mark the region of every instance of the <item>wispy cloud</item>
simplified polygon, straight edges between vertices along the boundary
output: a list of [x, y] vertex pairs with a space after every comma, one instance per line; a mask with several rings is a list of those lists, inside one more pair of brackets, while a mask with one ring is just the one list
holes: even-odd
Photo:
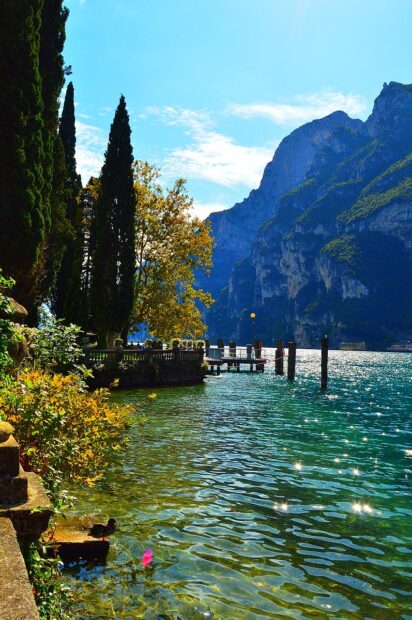
[[318, 93], [312, 93], [297, 95], [292, 103], [271, 103], [267, 102], [244, 104], [235, 103], [228, 106], [228, 113], [246, 119], [261, 117], [268, 119], [276, 124], [288, 126], [301, 124], [327, 115], [337, 110], [342, 110], [355, 117], [363, 116], [367, 108], [365, 99], [360, 95], [351, 93], [347, 94], [329, 90], [325, 90]]
[[106, 136], [103, 130], [93, 125], [87, 124], [77, 120], [76, 123], [76, 150], [77, 168], [82, 177], [83, 184], [87, 182], [91, 176], [98, 176], [103, 163], [106, 144]]
[[203, 220], [207, 218], [209, 214], [214, 212], [221, 211], [227, 209], [232, 205], [223, 204], [218, 202], [203, 202], [205, 203], [194, 201], [192, 209], [193, 214]]
[[165, 158], [162, 168], [163, 175], [168, 178], [179, 176], [207, 180], [226, 187], [231, 187], [239, 185], [250, 187], [259, 183], [265, 164], [272, 158], [275, 145], [265, 146], [246, 146], [238, 144], [230, 137], [212, 130], [212, 122], [207, 113], [172, 107], [152, 108], [148, 112], [156, 115], [166, 124], [183, 127], [190, 141], [187, 145], [175, 149]]

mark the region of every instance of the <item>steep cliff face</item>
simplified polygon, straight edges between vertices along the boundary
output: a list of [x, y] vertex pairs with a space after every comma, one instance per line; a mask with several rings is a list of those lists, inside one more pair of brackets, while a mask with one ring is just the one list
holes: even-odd
[[247, 198], [230, 209], [210, 215], [208, 219], [212, 227], [212, 233], [216, 243], [213, 259], [213, 270], [208, 278], [199, 273], [199, 284], [209, 290], [213, 295], [217, 295], [228, 281], [232, 268], [237, 261], [249, 254], [259, 226], [277, 213], [280, 198], [288, 191], [302, 182], [311, 166], [316, 155], [337, 128], [342, 127], [357, 131], [362, 127], [361, 121], [351, 119], [343, 112], [338, 111], [324, 118], [304, 125], [293, 132], [283, 140], [277, 149], [271, 162], [266, 167], [259, 188], [251, 192]]
[[381, 347], [392, 340], [412, 335], [412, 138], [412, 87], [390, 82], [376, 100], [373, 111], [366, 123], [336, 128], [314, 153], [303, 182], [280, 198], [275, 215], [260, 227], [248, 256], [234, 266], [227, 285], [207, 317], [210, 337], [235, 337], [240, 343], [252, 338], [250, 315], [252, 309], [256, 314], [256, 333], [269, 345], [278, 337], [295, 338], [301, 346], [317, 345], [321, 333], [328, 331], [335, 346], [342, 340], [363, 339], [372, 347]]

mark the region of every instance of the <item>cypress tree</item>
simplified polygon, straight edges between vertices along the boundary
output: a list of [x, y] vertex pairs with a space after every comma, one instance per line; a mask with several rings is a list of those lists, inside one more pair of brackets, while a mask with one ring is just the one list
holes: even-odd
[[57, 318], [64, 318], [69, 322], [79, 323], [78, 305], [81, 283], [82, 256], [82, 243], [81, 245], [83, 220], [80, 203], [78, 199], [81, 188], [81, 181], [76, 169], [76, 159], [75, 155], [76, 143], [74, 96], [74, 88], [71, 81], [67, 88], [60, 122], [59, 135], [64, 149], [66, 172], [65, 192], [66, 196], [66, 217], [71, 228], [71, 233], [65, 244], [59, 272], [57, 277], [53, 300], [53, 308]]
[[56, 142], [58, 118], [58, 98], [64, 79], [62, 52], [65, 38], [65, 24], [68, 12], [62, 5], [62, 0], [20, 0], [16, 2], [0, 2], [0, 81], [2, 85], [0, 92], [0, 262], [6, 274], [15, 277], [16, 283], [13, 294], [28, 307], [31, 317], [35, 316], [37, 306], [47, 297], [53, 277], [48, 271], [56, 270], [56, 253], [62, 245], [52, 236], [62, 231], [64, 223], [64, 209], [62, 205], [62, 184], [64, 161], [59, 155], [61, 145]]
[[66, 217], [66, 205], [67, 197], [65, 187], [67, 176], [63, 144], [58, 134], [58, 128], [59, 96], [64, 83], [64, 75], [71, 70], [64, 68], [64, 60], [62, 55], [65, 39], [65, 26], [69, 12], [67, 8], [63, 7], [63, 0], [44, 0], [40, 38], [40, 70], [42, 78], [42, 97], [44, 104], [45, 140], [45, 163], [44, 168], [46, 193], [50, 216], [50, 226], [44, 249], [44, 261], [39, 276], [40, 280], [37, 304], [50, 298], [50, 294], [55, 285], [56, 277], [60, 267], [65, 246], [70, 235], [71, 227]]
[[39, 63], [41, 15], [43, 7], [43, 0], [20, 0], [16, 2], [0, 2], [0, 226], [0, 263], [6, 276], [11, 276], [17, 281], [13, 293], [23, 304], [31, 306], [36, 295], [37, 271], [42, 260], [42, 253], [50, 221], [50, 213], [45, 197], [45, 184], [43, 167], [45, 160], [42, 85]]
[[96, 236], [92, 275], [92, 312], [95, 326], [99, 337], [98, 342], [101, 347], [112, 346], [116, 334], [120, 334], [130, 318], [133, 305], [133, 290], [135, 267], [135, 193], [133, 181], [133, 155], [130, 137], [131, 133], [125, 99], [122, 95], [111, 126], [108, 145], [100, 179], [100, 191], [97, 203], [95, 224]]

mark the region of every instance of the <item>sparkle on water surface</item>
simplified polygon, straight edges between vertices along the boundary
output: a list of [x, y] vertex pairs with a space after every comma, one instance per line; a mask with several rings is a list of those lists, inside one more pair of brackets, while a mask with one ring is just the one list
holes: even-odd
[[[133, 425], [128, 432], [130, 442], [122, 453], [115, 454], [101, 486], [78, 492], [77, 513], [95, 518], [115, 516], [119, 523], [106, 566], [75, 566], [64, 577], [76, 591], [77, 618], [141, 618], [148, 620], [219, 618], [231, 620], [274, 618], [333, 618], [412, 619], [412, 506], [409, 476], [412, 470], [412, 355], [330, 351], [328, 391], [320, 391], [320, 352], [298, 351], [295, 384], [275, 375], [272, 360], [264, 374], [233, 373], [209, 378], [203, 386], [159, 390], [157, 399], [144, 406], [144, 426]], [[140, 402], [144, 392], [136, 391], [116, 394], [123, 401]], [[148, 568], [141, 567], [142, 553], [150, 547], [155, 558]]]

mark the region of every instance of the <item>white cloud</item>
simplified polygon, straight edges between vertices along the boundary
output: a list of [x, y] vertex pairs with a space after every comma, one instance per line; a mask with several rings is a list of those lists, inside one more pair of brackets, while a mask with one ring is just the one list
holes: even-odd
[[323, 117], [337, 110], [342, 110], [353, 116], [358, 117], [363, 115], [367, 108], [365, 99], [360, 95], [351, 93], [346, 94], [329, 90], [318, 92], [295, 96], [295, 103], [269, 103], [231, 104], [228, 108], [228, 112], [236, 116], [247, 119], [259, 117], [268, 119], [279, 125], [297, 125], [310, 121], [314, 119]]
[[249, 187], [259, 184], [265, 164], [271, 159], [276, 145], [264, 146], [245, 146], [237, 144], [232, 138], [211, 130], [211, 121], [207, 113], [170, 107], [148, 109], [147, 112], [155, 114], [168, 125], [184, 127], [186, 135], [190, 138], [190, 143], [183, 147], [176, 148], [165, 158], [162, 168], [162, 172], [165, 177], [170, 178], [181, 176], [193, 179], [204, 179], [226, 187], [231, 187], [241, 184]]
[[84, 184], [88, 182], [90, 176], [98, 176], [100, 172], [103, 163], [106, 144], [106, 137], [104, 131], [98, 127], [76, 120], [76, 151], [77, 169], [82, 176], [82, 180]]
[[192, 211], [193, 215], [198, 217], [203, 220], [207, 218], [209, 214], [215, 212], [224, 210], [229, 208], [231, 205], [224, 204], [217, 202], [204, 203], [195, 201], [192, 207]]

